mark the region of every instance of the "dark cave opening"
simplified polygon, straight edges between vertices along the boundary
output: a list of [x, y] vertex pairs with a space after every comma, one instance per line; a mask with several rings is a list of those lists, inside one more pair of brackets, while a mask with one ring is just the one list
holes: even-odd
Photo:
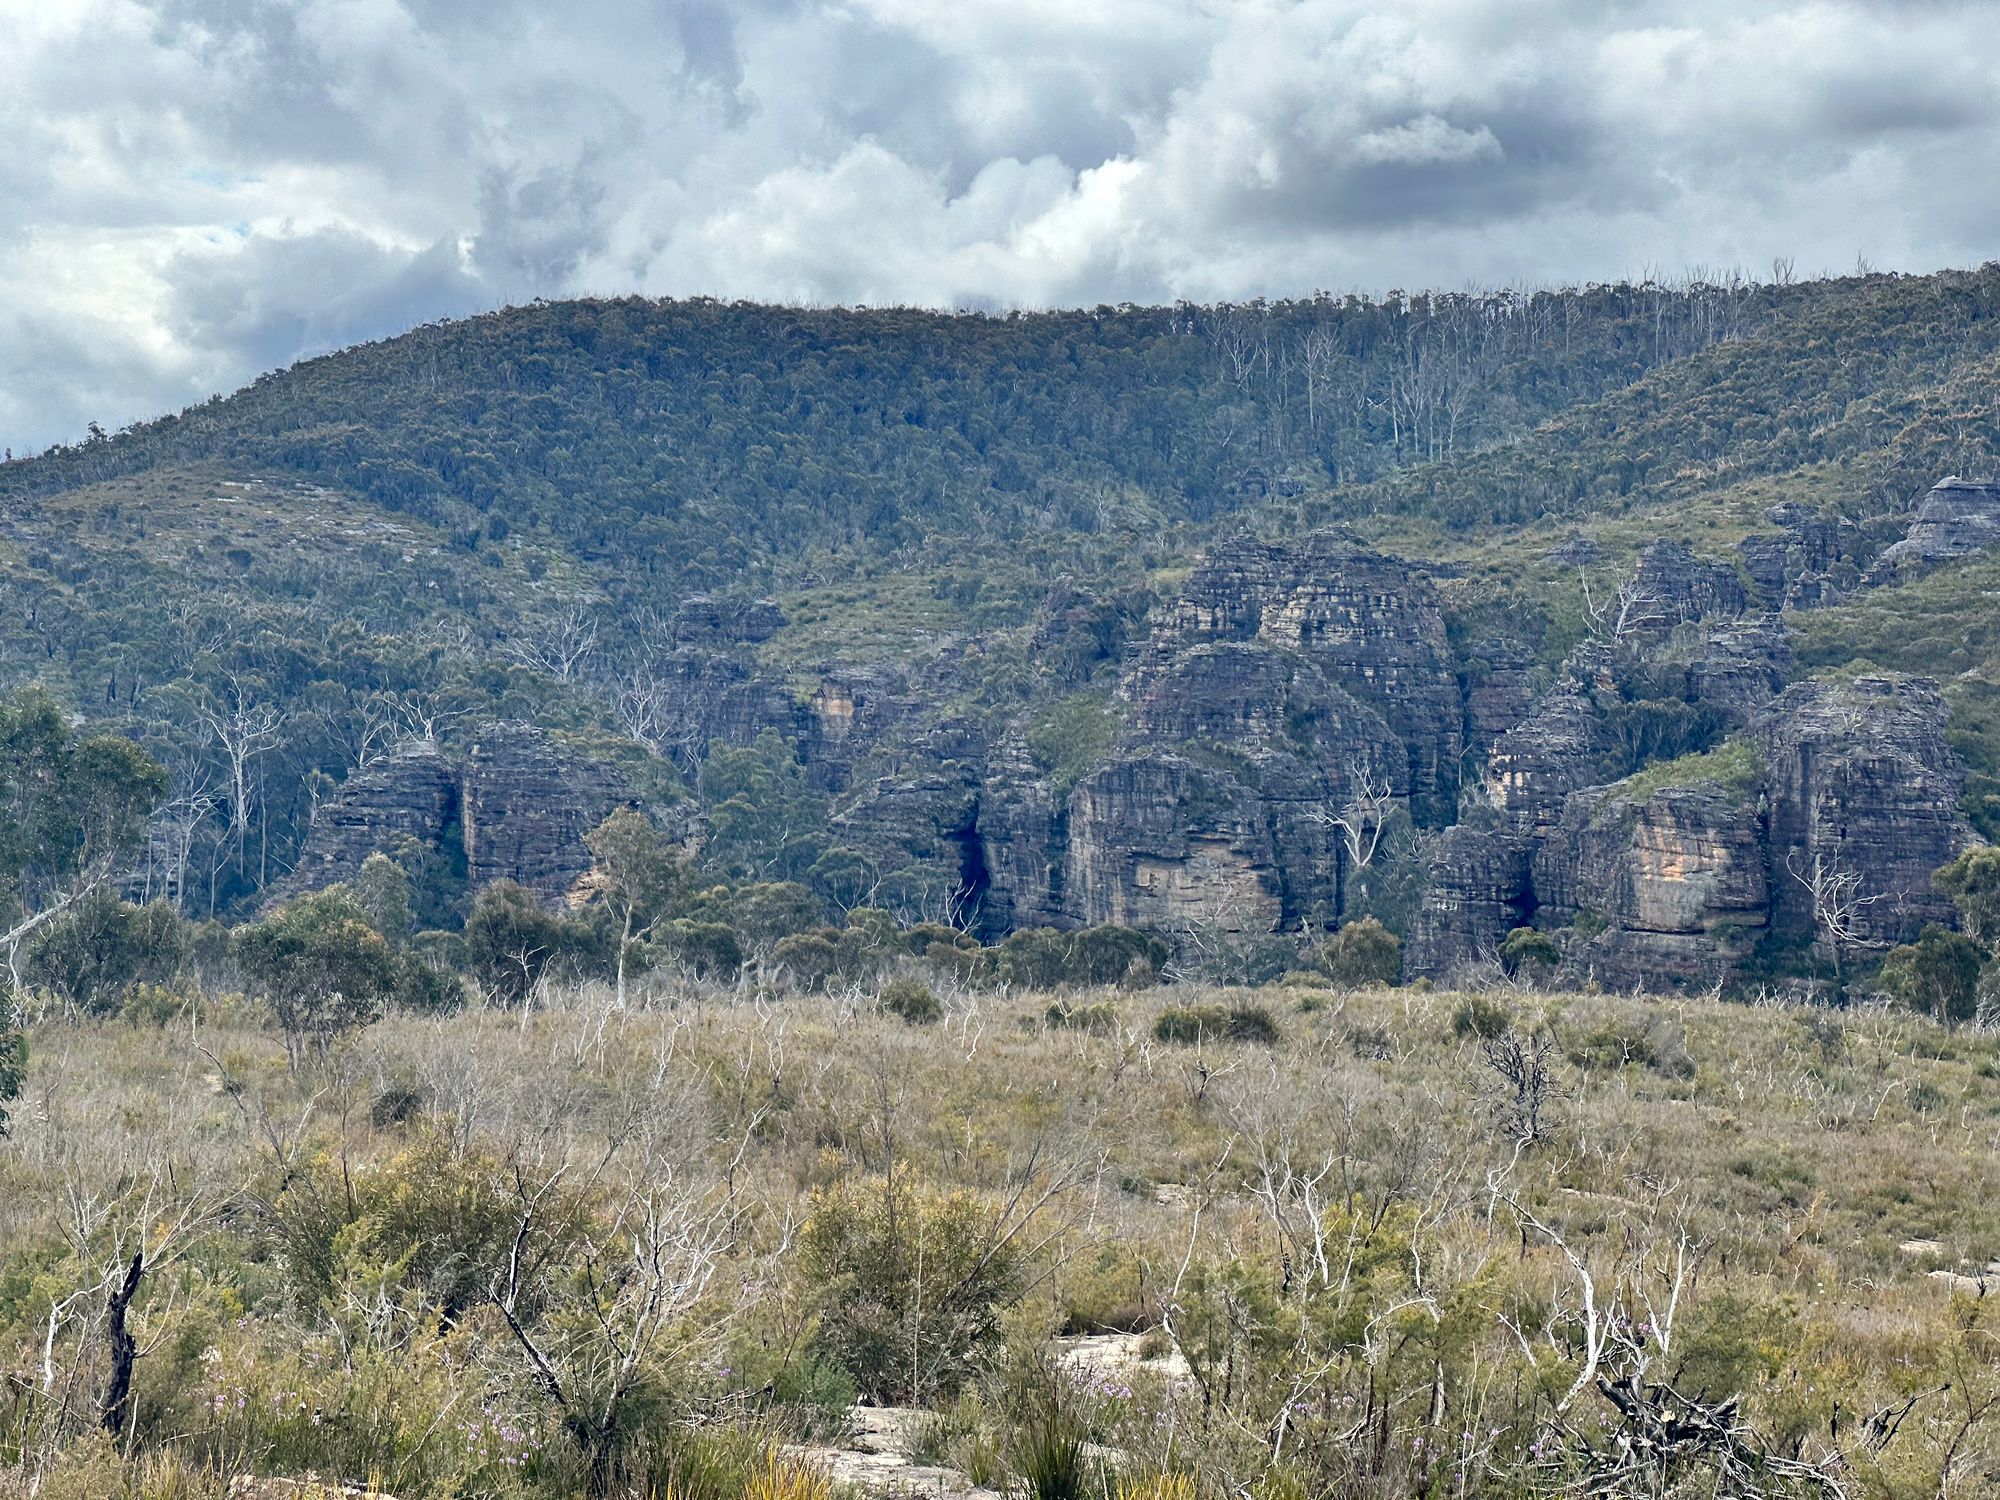
[[969, 931], [977, 929], [991, 878], [978, 828], [977, 807], [962, 826], [946, 835], [948, 841], [957, 847], [958, 855], [958, 884], [953, 894], [954, 924]]

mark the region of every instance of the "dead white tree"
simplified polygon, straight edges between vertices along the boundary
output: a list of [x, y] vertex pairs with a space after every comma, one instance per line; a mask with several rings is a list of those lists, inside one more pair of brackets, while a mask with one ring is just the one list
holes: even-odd
[[208, 693], [194, 703], [194, 721], [223, 754], [229, 789], [229, 830], [240, 844], [248, 832], [250, 812], [252, 763], [281, 743], [286, 714], [278, 704], [262, 698], [236, 674], [228, 674], [223, 691]]
[[1308, 816], [1315, 822], [1335, 828], [1339, 833], [1346, 852], [1350, 870], [1364, 870], [1372, 864], [1396, 806], [1395, 794], [1386, 778], [1378, 778], [1372, 768], [1363, 768], [1351, 778], [1346, 799], [1338, 808], [1323, 806], [1312, 810]]
[[691, 779], [699, 775], [707, 744], [701, 718], [687, 685], [680, 679], [659, 674], [648, 663], [623, 674], [612, 687], [612, 704], [628, 734], [640, 744], [673, 763]]
[[390, 700], [391, 710], [405, 737], [435, 744], [449, 727], [472, 712], [472, 705], [461, 690], [447, 687], [440, 689], [412, 690], [393, 695]]
[[1844, 950], [1886, 948], [1889, 943], [1873, 934], [1865, 920], [1868, 909], [1884, 898], [1885, 892], [1865, 892], [1862, 873], [1842, 860], [1837, 839], [1830, 828], [1826, 816], [1827, 793], [1823, 789], [1815, 794], [1810, 810], [1804, 848], [1795, 848], [1786, 856], [1786, 868], [1794, 880], [1807, 891], [1813, 926], [1823, 937], [1836, 967]]
[[[1666, 1209], [1678, 1187], [1659, 1189], [1644, 1223], [1633, 1224], [1616, 1264], [1596, 1265], [1562, 1233], [1507, 1190], [1503, 1168], [1488, 1179], [1490, 1192], [1511, 1210], [1526, 1240], [1539, 1236], [1558, 1252], [1572, 1281], [1567, 1293], [1558, 1285], [1546, 1324], [1531, 1338], [1528, 1328], [1510, 1326], [1529, 1365], [1577, 1358], [1577, 1373], [1554, 1404], [1541, 1441], [1532, 1446], [1529, 1467], [1543, 1482], [1560, 1482], [1563, 1494], [1619, 1500], [1695, 1491], [1761, 1500], [1845, 1499], [1839, 1454], [1816, 1459], [1771, 1450], [1743, 1416], [1739, 1396], [1717, 1401], [1683, 1392], [1672, 1383], [1677, 1357], [1677, 1322], [1692, 1294], [1704, 1246], [1692, 1235], [1684, 1211]], [[1577, 1417], [1578, 1403], [1593, 1393], [1612, 1410], [1587, 1424]]]
[[[639, 1392], [675, 1328], [703, 1297], [713, 1276], [730, 1227], [723, 1209], [680, 1183], [671, 1166], [650, 1154], [629, 1164], [629, 1177], [604, 1214], [591, 1213], [587, 1203], [609, 1162], [579, 1173], [567, 1160], [540, 1172], [517, 1163], [512, 1191], [517, 1225], [506, 1263], [489, 1288], [489, 1297], [586, 1466], [590, 1493], [607, 1490], [619, 1434]], [[573, 1176], [585, 1191], [570, 1191]]]
[[558, 614], [533, 617], [524, 622], [524, 632], [505, 646], [506, 654], [518, 665], [562, 681], [570, 681], [581, 675], [596, 652], [598, 644], [597, 626], [580, 606], [574, 606]]
[[1592, 634], [1619, 642], [1641, 631], [1670, 623], [1669, 615], [1658, 596], [1642, 585], [1637, 566], [1619, 582], [1612, 599], [1599, 603], [1593, 596], [1588, 576], [1580, 573], [1585, 600], [1586, 614], [1590, 621]]

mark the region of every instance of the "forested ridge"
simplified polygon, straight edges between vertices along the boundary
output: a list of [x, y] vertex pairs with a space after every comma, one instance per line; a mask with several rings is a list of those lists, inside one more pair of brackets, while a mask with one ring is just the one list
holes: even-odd
[[[930, 539], [971, 539], [1029, 531], [1124, 532], [1157, 519], [1209, 522], [1278, 491], [1332, 496], [1401, 469], [1488, 449], [1716, 343], [1743, 344], [1770, 385], [1829, 304], [1896, 339], [1917, 286], [1878, 278], [1856, 283], [1624, 285], [1551, 292], [1442, 294], [987, 316], [629, 300], [541, 304], [426, 328], [269, 374], [235, 396], [6, 469], [2, 493], [29, 495], [194, 459], [295, 473], [468, 536], [527, 526], [581, 554], [668, 581], [713, 585], [777, 566], [816, 546], [887, 554]], [[1976, 275], [1958, 297], [1971, 308], [1993, 291]]]
[[[809, 696], [827, 665], [893, 664], [922, 676], [921, 692], [1001, 726], [1017, 715], [1052, 766], [1104, 741], [1103, 698], [1155, 607], [1216, 538], [1246, 529], [1280, 537], [1343, 522], [1382, 548], [1446, 568], [1446, 614], [1464, 649], [1497, 632], [1553, 664], [1580, 628], [1576, 570], [1542, 560], [1565, 530], [1587, 529], [1629, 554], [1662, 529], [1719, 550], [1763, 526], [1761, 508], [1796, 495], [1889, 526], [1940, 473], [1991, 466], [2000, 266], [1971, 271], [1800, 282], [1723, 276], [1582, 288], [989, 315], [618, 299], [518, 307], [311, 359], [181, 414], [0, 466], [4, 675], [143, 745], [171, 770], [178, 821], [171, 883], [192, 910], [241, 913], [293, 866], [324, 798], [392, 743], [500, 719], [543, 723], [626, 761], [654, 761], [649, 784], [699, 791], [657, 728], [668, 669], [689, 600], [778, 598], [780, 625], [747, 656]], [[1094, 598], [1092, 621], [1055, 645], [1033, 618], [1058, 579]], [[1975, 689], [1956, 686], [1974, 766], [2000, 766]]]

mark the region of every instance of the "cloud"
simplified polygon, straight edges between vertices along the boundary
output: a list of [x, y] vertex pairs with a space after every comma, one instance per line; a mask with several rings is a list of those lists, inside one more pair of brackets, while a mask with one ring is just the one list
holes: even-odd
[[1783, 254], [1807, 271], [1873, 264], [1918, 271], [1992, 256], [2000, 203], [1978, 190], [2000, 150], [2000, 50], [1988, 4], [1796, 0], [1781, 9], [1704, 0], [953, 0], [575, 0], [560, 9], [528, 0], [0, 0], [0, 333], [0, 441], [20, 451], [191, 403], [297, 358], [432, 319], [538, 296], [623, 292], [992, 307], [1608, 277], [1688, 264], [1760, 266]]

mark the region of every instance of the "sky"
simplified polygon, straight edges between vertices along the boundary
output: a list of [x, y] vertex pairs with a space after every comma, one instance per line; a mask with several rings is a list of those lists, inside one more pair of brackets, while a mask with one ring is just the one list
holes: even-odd
[[0, 0], [0, 442], [19, 454], [184, 407], [313, 353], [537, 296], [701, 294], [788, 302], [998, 308], [1553, 283], [1737, 268], [1762, 277], [1781, 256], [1800, 273], [1934, 269], [2000, 258], [2000, 1], [1761, 4], [1740, 0], [434, 0]]

